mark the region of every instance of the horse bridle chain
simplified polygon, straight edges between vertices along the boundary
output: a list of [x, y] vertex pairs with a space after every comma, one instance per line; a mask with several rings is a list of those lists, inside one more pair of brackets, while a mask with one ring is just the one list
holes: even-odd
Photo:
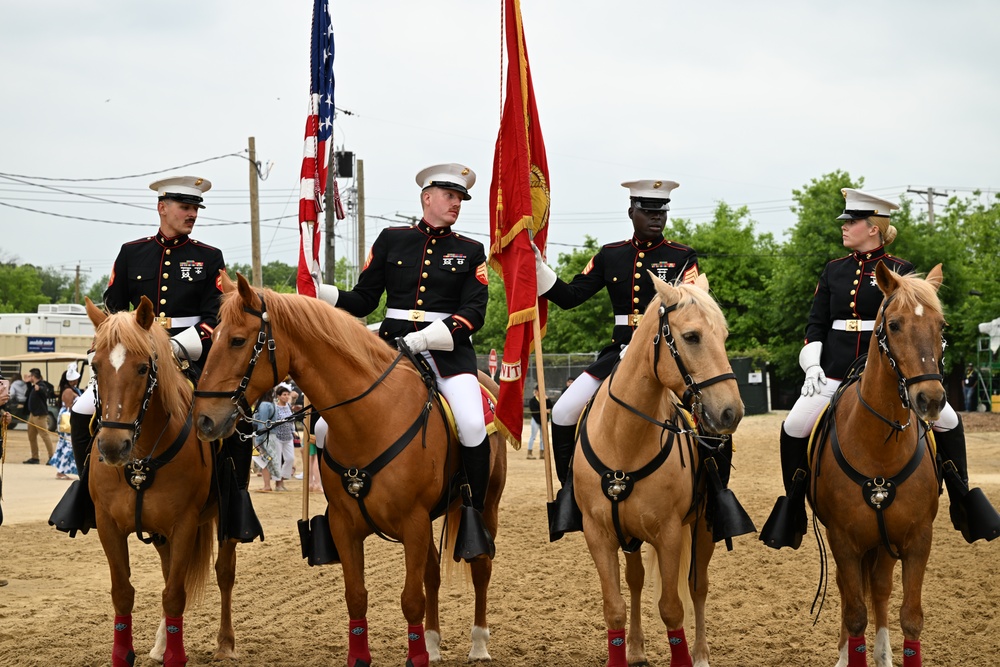
[[898, 393], [904, 408], [909, 409], [910, 405], [907, 389], [911, 385], [922, 381], [933, 380], [943, 382], [943, 353], [946, 343], [942, 337], [942, 354], [938, 360], [939, 373], [924, 374], [908, 378], [903, 376], [890, 348], [889, 339], [886, 329], [886, 309], [895, 297], [895, 294], [889, 296], [883, 301], [880, 311], [880, 319], [879, 324], [874, 333], [880, 352], [885, 355], [891, 367], [897, 376], [898, 384]]

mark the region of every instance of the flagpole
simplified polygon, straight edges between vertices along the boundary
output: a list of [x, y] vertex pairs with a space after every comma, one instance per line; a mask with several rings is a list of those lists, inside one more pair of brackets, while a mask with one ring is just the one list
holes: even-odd
[[549, 502], [554, 501], [554, 495], [551, 466], [552, 462], [547, 413], [547, 397], [544, 379], [544, 366], [539, 319], [539, 303], [536, 295], [535, 310], [536, 316], [533, 320], [533, 339], [535, 358], [536, 380], [540, 396], [540, 421], [541, 437], [544, 450], [545, 471], [547, 492], [547, 498]]

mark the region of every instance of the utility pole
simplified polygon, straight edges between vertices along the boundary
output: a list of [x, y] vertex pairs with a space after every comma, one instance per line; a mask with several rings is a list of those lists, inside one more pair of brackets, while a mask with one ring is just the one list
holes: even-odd
[[252, 266], [252, 282], [255, 287], [262, 288], [262, 280], [260, 246], [258, 177], [255, 148], [255, 138], [251, 136], [248, 140], [249, 159], [250, 167], [249, 177], [251, 224]]
[[74, 303], [80, 303], [80, 265], [81, 264], [77, 263], [75, 272], [74, 291]]
[[325, 195], [325, 236], [327, 240], [324, 263], [325, 269], [325, 281], [331, 284], [335, 283], [335, 267], [336, 263], [335, 250], [335, 221], [334, 184], [339, 172], [339, 166], [336, 156], [334, 143], [331, 139], [329, 149], [327, 181]]
[[938, 192], [932, 187], [928, 187], [927, 190], [919, 190], [908, 188], [906, 192], [917, 194], [924, 198], [928, 206], [928, 223], [933, 226], [935, 219], [933, 205], [935, 195], [936, 196], [947, 196], [947, 193], [943, 192]]
[[364, 231], [365, 225], [364, 202], [364, 172], [362, 159], [357, 159], [357, 183], [358, 245], [358, 274], [360, 274], [365, 262], [366, 257], [365, 246], [365, 236]]

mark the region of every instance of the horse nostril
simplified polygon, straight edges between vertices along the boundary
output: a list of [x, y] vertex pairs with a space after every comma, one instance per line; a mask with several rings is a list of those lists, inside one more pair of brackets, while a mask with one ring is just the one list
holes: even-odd
[[731, 408], [726, 408], [723, 412], [721, 416], [722, 425], [727, 428], [731, 427], [735, 420], [735, 411]]
[[212, 431], [214, 427], [214, 423], [211, 418], [205, 415], [201, 415], [198, 419], [198, 426], [199, 430], [203, 433], [208, 433]]

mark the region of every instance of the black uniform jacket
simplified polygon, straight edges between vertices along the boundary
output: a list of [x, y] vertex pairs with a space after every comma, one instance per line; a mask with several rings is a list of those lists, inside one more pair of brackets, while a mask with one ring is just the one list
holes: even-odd
[[603, 288], [607, 288], [615, 316], [628, 316], [628, 324], [615, 324], [610, 345], [604, 348], [597, 360], [585, 371], [599, 379], [603, 379], [609, 375], [623, 346], [628, 344], [641, 316], [655, 295], [655, 289], [647, 271], [668, 282], [672, 282], [681, 277], [682, 282], [693, 282], [698, 276], [697, 253], [688, 246], [662, 239], [658, 241], [640, 241], [633, 236], [631, 239], [603, 246], [581, 273], [575, 276], [570, 283], [557, 279], [553, 287], [542, 296], [561, 308], [570, 309], [580, 305]]
[[[161, 323], [167, 326], [172, 336], [191, 326], [197, 326], [203, 349], [201, 359], [205, 360], [211, 343], [211, 336], [215, 326], [222, 293], [219, 272], [225, 265], [222, 251], [183, 235], [168, 239], [159, 232], [154, 236], [146, 237], [123, 245], [115, 262], [104, 296], [105, 307], [112, 313], [136, 307], [144, 294], [149, 298]], [[199, 317], [197, 325], [175, 326], [172, 318]]]
[[883, 246], [869, 252], [855, 252], [827, 263], [817, 285], [806, 329], [806, 343], [823, 342], [821, 365], [827, 377], [840, 380], [844, 378], [849, 367], [859, 355], [867, 353], [872, 331], [832, 329], [835, 320], [874, 321], [884, 297], [876, 284], [874, 272], [879, 261], [884, 262], [889, 269], [899, 274], [909, 274], [915, 269], [910, 262], [886, 253]]
[[[377, 308], [381, 295], [385, 291], [387, 308], [449, 314], [443, 321], [454, 338], [454, 350], [450, 352], [434, 350], [430, 353], [442, 377], [477, 372], [477, 361], [470, 335], [483, 327], [488, 299], [488, 281], [485, 252], [482, 244], [453, 232], [450, 227], [435, 228], [422, 221], [413, 227], [394, 227], [383, 230], [376, 239], [354, 289], [340, 292], [337, 305], [357, 317], [364, 317]], [[416, 321], [387, 317], [380, 327], [379, 336], [392, 346], [395, 339], [430, 325], [431, 321]]]

